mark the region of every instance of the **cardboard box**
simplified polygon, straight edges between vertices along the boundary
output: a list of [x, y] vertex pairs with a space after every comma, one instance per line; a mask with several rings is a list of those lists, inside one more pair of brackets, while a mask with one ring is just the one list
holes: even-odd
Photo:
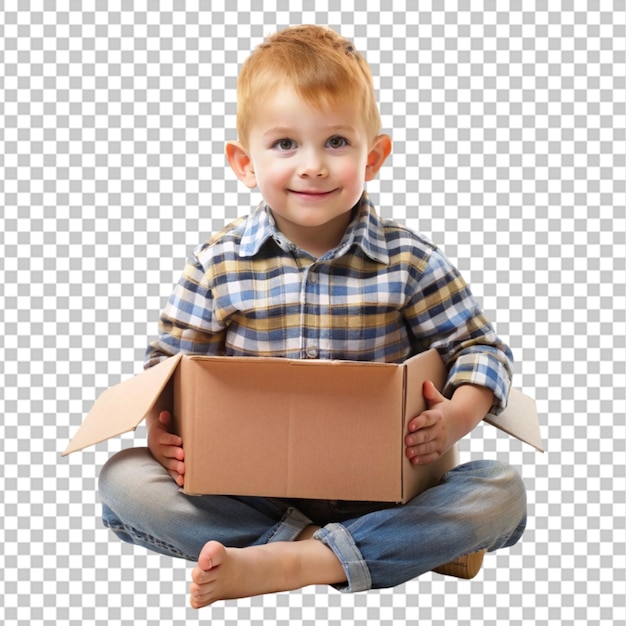
[[[456, 448], [431, 465], [413, 467], [404, 453], [408, 421], [426, 408], [422, 393], [423, 382], [430, 378], [441, 390], [447, 373], [438, 353], [433, 349], [398, 365], [366, 362], [282, 359], [278, 358], [174, 356], [101, 394], [63, 455], [133, 430], [152, 411], [170, 410], [174, 417], [174, 429], [184, 441], [186, 470], [184, 491], [189, 494], [257, 495], [279, 497], [405, 502], [432, 485], [447, 471], [458, 464]], [[485, 420], [541, 450], [535, 402], [513, 389], [506, 412], [497, 417], [489, 416]]]

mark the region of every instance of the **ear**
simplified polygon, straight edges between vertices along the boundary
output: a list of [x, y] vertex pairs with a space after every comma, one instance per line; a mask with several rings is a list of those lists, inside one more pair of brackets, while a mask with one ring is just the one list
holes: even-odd
[[368, 154], [365, 175], [365, 180], [368, 181], [374, 179], [384, 162], [391, 152], [392, 148], [392, 142], [390, 136], [384, 134], [377, 136], [374, 140], [373, 145]]
[[239, 180], [243, 182], [247, 187], [251, 189], [257, 186], [256, 177], [251, 159], [245, 147], [239, 142], [231, 141], [226, 144], [226, 155], [228, 162]]

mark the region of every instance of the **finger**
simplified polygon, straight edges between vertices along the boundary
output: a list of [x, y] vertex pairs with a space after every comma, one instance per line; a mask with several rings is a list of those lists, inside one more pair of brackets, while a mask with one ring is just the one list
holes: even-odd
[[437, 453], [433, 453], [425, 455], [419, 455], [414, 457], [410, 459], [411, 464], [415, 466], [422, 466], [427, 465], [436, 461], [440, 458], [441, 455]]
[[445, 397], [440, 393], [432, 381], [428, 380], [423, 383], [423, 394], [425, 399], [430, 407], [431, 407], [435, 404], [445, 401]]
[[405, 438], [405, 442], [407, 446], [412, 447], [424, 444], [433, 439], [432, 427], [425, 427], [417, 430], [417, 431], [407, 434]]
[[164, 455], [161, 459], [162, 466], [169, 470], [174, 471], [180, 474], [184, 474], [185, 468], [184, 462], [173, 457], [169, 457]]
[[162, 425], [167, 426], [170, 424], [171, 420], [171, 415], [169, 411], [162, 411], [159, 415], [159, 421], [160, 421]]
[[180, 461], [183, 461], [185, 457], [185, 453], [183, 448], [179, 445], [173, 445], [175, 446], [171, 446], [172, 450], [172, 458], [175, 458]]
[[437, 449], [438, 444], [435, 439], [429, 439], [418, 443], [407, 443], [407, 451], [410, 451], [410, 457], [418, 456], [431, 453]]
[[434, 454], [438, 456], [440, 455], [440, 443], [434, 438], [416, 445], [407, 445], [406, 450], [406, 456], [410, 459], [425, 457]]
[[164, 431], [159, 434], [159, 442], [161, 445], [177, 447], [182, 450], [182, 439], [177, 435], [171, 433]]
[[160, 457], [164, 459], [171, 459], [175, 461], [185, 461], [185, 456], [182, 448], [178, 448], [174, 446], [159, 446], [156, 453]]
[[184, 485], [184, 479], [183, 475], [177, 473], [177, 472], [170, 471], [168, 472], [170, 476], [179, 487], [183, 487]]
[[180, 462], [184, 461], [184, 452], [182, 448], [171, 446], [162, 446], [160, 452], [161, 456], [165, 459]]
[[185, 466], [184, 461], [174, 456], [164, 450], [163, 450], [157, 455], [157, 459], [164, 468], [169, 471], [174, 471], [180, 474], [184, 474], [185, 470]]
[[409, 432], [413, 433], [419, 430], [433, 426], [441, 417], [441, 412], [428, 410], [422, 413], [411, 420], [408, 427]]

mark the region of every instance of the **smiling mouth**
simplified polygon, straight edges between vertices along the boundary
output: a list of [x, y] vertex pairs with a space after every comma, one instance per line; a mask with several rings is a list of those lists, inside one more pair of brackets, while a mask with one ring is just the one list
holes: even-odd
[[316, 198], [320, 199], [330, 195], [337, 191], [336, 188], [328, 191], [312, 190], [298, 190], [290, 189], [289, 191], [294, 194], [301, 197], [311, 198], [315, 199]]

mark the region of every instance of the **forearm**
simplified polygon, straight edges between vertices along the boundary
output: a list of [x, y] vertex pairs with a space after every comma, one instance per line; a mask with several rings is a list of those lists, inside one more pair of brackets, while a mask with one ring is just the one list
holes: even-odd
[[473, 430], [489, 411], [494, 402], [494, 394], [489, 388], [477, 385], [465, 384], [458, 387], [454, 392], [451, 400], [457, 409], [454, 414], [450, 424], [452, 436], [456, 442]]

